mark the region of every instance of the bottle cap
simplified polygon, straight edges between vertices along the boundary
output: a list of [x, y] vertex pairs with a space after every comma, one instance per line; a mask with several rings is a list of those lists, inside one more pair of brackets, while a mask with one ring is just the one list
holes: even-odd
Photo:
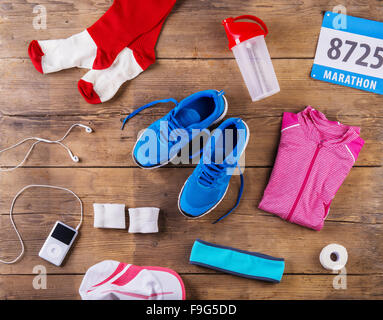
[[[231, 49], [238, 44], [254, 37], [262, 35], [265, 36], [268, 34], [268, 30], [264, 22], [260, 19], [254, 16], [248, 15], [244, 15], [234, 18], [230, 17], [222, 21], [229, 41], [229, 49]], [[241, 20], [246, 19], [254, 21], [255, 22], [236, 22], [237, 20]]]

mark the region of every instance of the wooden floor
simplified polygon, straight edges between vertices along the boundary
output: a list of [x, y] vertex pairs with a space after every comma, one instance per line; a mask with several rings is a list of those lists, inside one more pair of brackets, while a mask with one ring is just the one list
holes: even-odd
[[[70, 188], [82, 198], [85, 206], [85, 221], [78, 240], [64, 266], [59, 268], [44, 262], [37, 255], [54, 222], [58, 220], [74, 225], [78, 218], [78, 204], [70, 196], [58, 191], [30, 190], [20, 198], [15, 209], [15, 221], [25, 240], [26, 254], [21, 261], [13, 265], [0, 265], [0, 299], [79, 299], [78, 290], [83, 275], [90, 266], [107, 258], [138, 265], [155, 265], [172, 268], [185, 280], [187, 299], [383, 299], [383, 152], [383, 96], [312, 80], [309, 76], [324, 11], [331, 10], [339, 1], [311, 0], [300, 1], [198, 0], [179, 0], [165, 25], [157, 47], [158, 61], [135, 80], [125, 84], [111, 102], [98, 105], [87, 104], [77, 91], [77, 81], [86, 71], [73, 69], [42, 76], [33, 67], [27, 55], [27, 47], [30, 40], [64, 38], [89, 26], [108, 9], [113, 0], [41, 0], [37, 2], [46, 6], [48, 14], [47, 30], [35, 30], [32, 26], [34, 1], [20, 0], [1, 0], [0, 8], [0, 149], [29, 136], [40, 136], [53, 139], [61, 137], [72, 123], [80, 122], [89, 125], [96, 131], [89, 136], [78, 128], [65, 141], [82, 160], [75, 165], [60, 146], [38, 145], [24, 167], [9, 173], [2, 173], [0, 179], [0, 258], [14, 258], [21, 248], [9, 221], [8, 212], [12, 198], [19, 189], [28, 184], [52, 184]], [[235, 202], [240, 179], [234, 176], [227, 196], [214, 212], [198, 220], [188, 220], [177, 211], [177, 196], [184, 182], [193, 169], [192, 165], [179, 167], [171, 166], [149, 171], [136, 168], [130, 154], [139, 131], [169, 111], [171, 106], [165, 105], [143, 112], [129, 122], [124, 131], [120, 130], [121, 121], [127, 113], [152, 100], [173, 97], [179, 100], [197, 91], [212, 88], [225, 90], [229, 103], [228, 116], [241, 116], [249, 125], [252, 136], [246, 152], [245, 190], [239, 209], [223, 222], [216, 225], [210, 224]], [[354, 167], [335, 198], [323, 231], [316, 232], [286, 222], [257, 208], [274, 162], [283, 111], [298, 112], [309, 104], [324, 112], [330, 119], [362, 127], [362, 136], [366, 143]], [[265, 21], [270, 30], [267, 42], [282, 92], [259, 102], [252, 103], [232, 54], [228, 49], [224, 30], [220, 23], [225, 17], [254, 13]], [[286, 262], [285, 274], [280, 284], [270, 284], [224, 274], [188, 264], [188, 258], [195, 238], [285, 258]], [[106, 203], [125, 203], [127, 207], [153, 206], [160, 207], [160, 233], [144, 235], [119, 231], [93, 228], [93, 202]], [[319, 262], [319, 252], [328, 243], [340, 243], [348, 249], [347, 290], [334, 290], [333, 285], [334, 274], [323, 269]], [[383, 2], [377, 0], [344, 1], [348, 14], [383, 22]], [[32, 285], [35, 265], [44, 265], [48, 271], [47, 290], [35, 290]], [[24, 157], [27, 147], [2, 156], [1, 165], [13, 166]]]

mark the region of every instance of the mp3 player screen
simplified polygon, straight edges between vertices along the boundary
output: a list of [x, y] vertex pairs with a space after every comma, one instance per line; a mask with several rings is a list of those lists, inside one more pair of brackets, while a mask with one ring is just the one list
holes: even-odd
[[55, 228], [52, 234], [52, 237], [68, 245], [70, 244], [72, 240], [75, 235], [75, 232], [59, 223], [58, 223]]

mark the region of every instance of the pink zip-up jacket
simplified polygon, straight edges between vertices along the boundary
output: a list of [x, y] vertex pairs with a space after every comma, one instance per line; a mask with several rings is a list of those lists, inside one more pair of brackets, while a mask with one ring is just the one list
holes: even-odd
[[304, 110], [297, 114], [285, 112], [283, 116], [280, 143], [272, 174], [259, 206], [262, 210], [275, 214], [288, 221], [316, 230], [321, 230], [329, 211], [332, 200], [354, 164], [365, 141], [360, 136], [360, 127], [347, 126], [335, 121], [329, 121], [324, 114], [309, 106]]

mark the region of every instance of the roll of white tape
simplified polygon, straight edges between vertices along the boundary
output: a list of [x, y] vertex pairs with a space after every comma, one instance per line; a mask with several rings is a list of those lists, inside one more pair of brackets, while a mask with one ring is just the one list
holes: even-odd
[[330, 244], [325, 247], [322, 250], [319, 257], [321, 265], [326, 269], [335, 271], [340, 270], [346, 265], [348, 258], [348, 254], [346, 249], [344, 246], [337, 244]]

